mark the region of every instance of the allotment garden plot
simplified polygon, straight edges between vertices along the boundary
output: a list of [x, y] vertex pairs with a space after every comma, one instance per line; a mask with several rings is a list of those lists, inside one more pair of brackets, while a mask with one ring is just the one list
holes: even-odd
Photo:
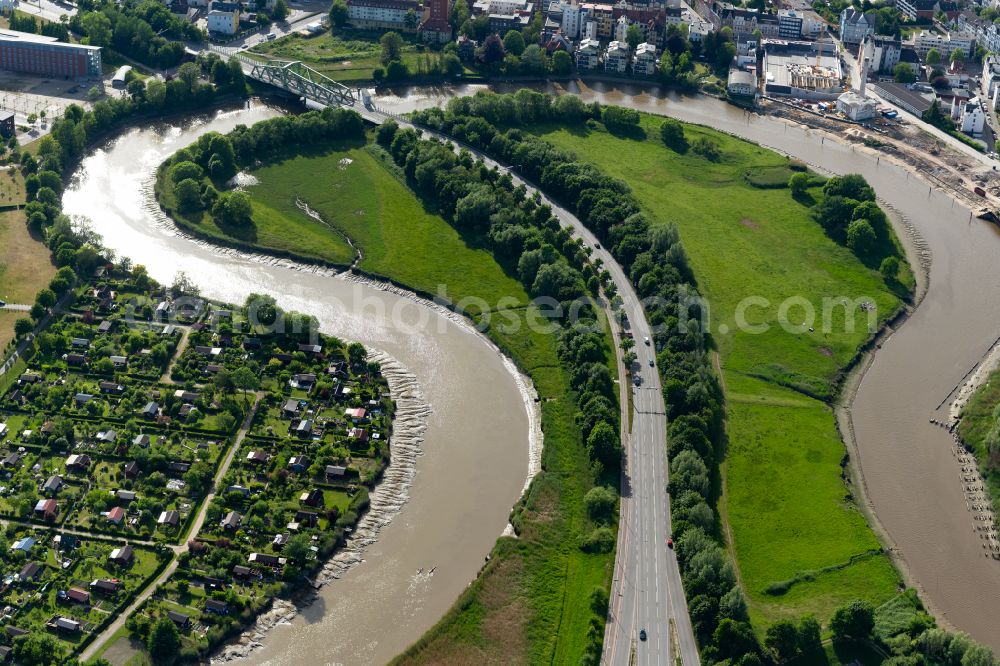
[[[251, 619], [276, 594], [289, 592], [341, 544], [368, 503], [368, 490], [379, 480], [389, 457], [388, 439], [394, 406], [378, 364], [367, 362], [365, 348], [318, 335], [314, 318], [289, 312], [292, 334], [248, 325], [246, 308], [230, 308], [154, 285], [140, 268], [133, 273], [108, 265], [88, 284], [81, 286], [29, 349], [27, 365], [0, 397], [0, 516], [9, 522], [0, 536], [0, 606], [8, 633], [0, 636], [0, 653], [10, 648], [18, 634], [49, 631], [73, 650], [80, 650], [179, 554], [179, 569], [128, 624], [132, 634], [144, 641], [151, 622], [166, 616], [180, 629], [188, 656], [216, 645], [226, 632]], [[284, 316], [270, 301], [271, 315]]]

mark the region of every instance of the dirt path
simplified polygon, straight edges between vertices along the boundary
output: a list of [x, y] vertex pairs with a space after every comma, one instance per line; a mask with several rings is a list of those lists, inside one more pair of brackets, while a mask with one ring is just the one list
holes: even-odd
[[181, 339], [173, 356], [168, 364], [166, 369], [160, 379], [160, 382], [166, 384], [172, 384], [176, 383], [170, 378], [171, 369], [176, 361], [181, 357], [188, 346], [190, 330], [188, 327], [179, 327], [181, 331], [182, 335]]

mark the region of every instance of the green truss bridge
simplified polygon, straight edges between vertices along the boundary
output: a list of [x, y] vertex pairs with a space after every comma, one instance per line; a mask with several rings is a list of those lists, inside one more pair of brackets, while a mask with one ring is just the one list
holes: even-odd
[[238, 58], [245, 65], [250, 67], [249, 76], [256, 79], [326, 106], [343, 106], [352, 107], [356, 100], [352, 90], [341, 84], [297, 61], [287, 61], [271, 60], [263, 62], [257, 62], [243, 56]]

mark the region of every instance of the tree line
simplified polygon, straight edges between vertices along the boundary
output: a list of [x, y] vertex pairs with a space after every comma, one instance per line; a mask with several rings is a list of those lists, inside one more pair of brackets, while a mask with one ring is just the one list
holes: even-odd
[[312, 111], [293, 116], [280, 116], [262, 121], [251, 126], [240, 125], [227, 135], [212, 132], [202, 135], [195, 143], [176, 152], [161, 168], [166, 171], [166, 182], [181, 213], [209, 210], [219, 226], [246, 226], [252, 222], [252, 208], [249, 195], [241, 191], [223, 191], [225, 183], [241, 169], [282, 154], [295, 152], [322, 142], [362, 136], [364, 132], [363, 120], [355, 111], [342, 109], [326, 108], [321, 111]]
[[41, 20], [40, 22], [36, 17], [13, 10], [10, 15], [9, 22], [9, 29], [15, 31], [37, 34], [54, 37], [59, 41], [68, 43], [70, 41], [69, 36], [69, 31], [66, 23], [62, 22], [56, 22]]
[[[15, 151], [10, 158], [17, 163], [24, 178], [27, 202], [24, 209], [27, 225], [42, 237], [52, 253], [53, 260], [60, 269], [48, 288], [39, 292], [29, 318], [19, 319], [15, 324], [15, 334], [21, 337], [29, 333], [63, 294], [75, 283], [77, 274], [88, 275], [105, 260], [100, 238], [85, 225], [75, 223], [62, 213], [61, 199], [65, 178], [90, 144], [140, 114], [204, 107], [215, 101], [219, 88], [213, 84], [199, 83], [199, 65], [186, 63], [178, 77], [168, 82], [152, 78], [145, 81], [135, 79], [128, 84], [126, 96], [106, 99], [96, 103], [89, 111], [76, 104], [69, 105], [61, 117], [53, 121], [50, 133], [40, 139], [34, 155], [27, 151]], [[245, 83], [240, 83], [238, 91], [245, 92]], [[226, 66], [232, 71], [234, 60]], [[233, 85], [234, 77], [230, 77], [230, 90]]]
[[[719, 470], [723, 418], [722, 395], [707, 352], [708, 332], [703, 330], [697, 287], [675, 227], [651, 225], [628, 186], [525, 130], [538, 123], [559, 122], [570, 125], [599, 120], [618, 128], [638, 123], [638, 113], [584, 104], [571, 95], [554, 98], [524, 89], [510, 96], [487, 93], [452, 100], [445, 109], [431, 109], [414, 114], [415, 121], [458, 138], [513, 166], [573, 211], [602, 240], [629, 275], [640, 297], [647, 299], [647, 315], [653, 330], [667, 411], [671, 507], [676, 550], [693, 625], [704, 662], [748, 666], [779, 662], [820, 649], [820, 623], [812, 616], [777, 623], [768, 629], [762, 643], [749, 621], [746, 601], [738, 584], [734, 568], [723, 548], [719, 521], [715, 511], [721, 486]], [[994, 666], [990, 652], [963, 634], [949, 634], [935, 627], [929, 615], [917, 613], [914, 621], [884, 634], [874, 634], [874, 608], [860, 600], [837, 610], [829, 624], [835, 637], [877, 641], [893, 655], [889, 663], [898, 666]], [[849, 233], [851, 223], [863, 219], [877, 239], [890, 238], [886, 218], [874, 201], [874, 193], [861, 176], [851, 175], [828, 180], [814, 214], [830, 233], [860, 253], [876, 251], [865, 245], [868, 233], [858, 225]], [[667, 149], [683, 152], [693, 148], [679, 122], [667, 118], [661, 127], [661, 137]], [[895, 275], [899, 263], [893, 255], [882, 259], [883, 273], [888, 260]], [[705, 159], [713, 159], [711, 146], [695, 152]], [[828, 219], [823, 211], [843, 208], [841, 216]]]
[[[613, 289], [609, 274], [588, 261], [588, 253], [568, 228], [562, 228], [548, 205], [543, 204], [537, 196], [530, 198], [524, 185], [514, 186], [511, 176], [474, 159], [466, 149], [456, 154], [451, 146], [432, 139], [422, 139], [414, 129], [401, 129], [393, 121], [378, 127], [375, 139], [401, 168], [418, 195], [435, 206], [439, 213], [457, 229], [484, 237], [498, 262], [515, 273], [530, 295], [560, 304], [552, 318], [559, 323], [557, 353], [568, 375], [577, 409], [576, 421], [596, 478], [617, 479], [621, 459], [620, 418], [615, 384], [606, 362], [606, 339], [600, 329], [593, 299], [601, 288]], [[584, 552], [607, 553], [614, 549], [616, 534], [614, 522], [617, 493], [613, 488], [598, 486], [588, 492], [584, 502], [594, 526], [577, 544]], [[600, 656], [608, 594], [603, 588], [594, 591], [586, 663], [597, 663]]]
[[603, 174], [598, 168], [520, 129], [538, 123], [557, 121], [572, 124], [602, 119], [617, 127], [637, 125], [639, 115], [631, 111], [584, 104], [571, 95], [555, 98], [523, 89], [512, 95], [481, 94], [452, 100], [445, 110], [433, 109], [415, 114], [415, 120], [453, 135], [515, 167], [565, 205], [598, 236], [628, 274], [641, 298], [646, 299], [667, 409], [673, 519], [685, 589], [694, 608], [698, 608], [696, 627], [706, 663], [727, 658], [736, 662], [759, 649], [733, 637], [755, 637], [733, 567], [723, 551], [714, 507], [719, 495], [719, 445], [723, 416], [721, 391], [711, 367], [695, 281], [677, 231], [673, 226], [652, 226], [627, 184]]
[[106, 0], [80, 0], [80, 11], [70, 19], [70, 29], [75, 33], [84, 35], [86, 43], [96, 46], [109, 47], [150, 67], [165, 69], [181, 63], [184, 57], [184, 41], [202, 42], [205, 38], [205, 32], [192, 23], [171, 13], [167, 6], [155, 0], [128, 1], [117, 3]]

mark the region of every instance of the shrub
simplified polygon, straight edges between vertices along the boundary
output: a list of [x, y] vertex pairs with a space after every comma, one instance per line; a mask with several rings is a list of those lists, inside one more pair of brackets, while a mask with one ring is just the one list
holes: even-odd
[[856, 600], [849, 604], [841, 607], [836, 610], [831, 620], [830, 627], [835, 637], [840, 638], [850, 637], [862, 639], [870, 636], [874, 627], [874, 608], [871, 602]]
[[662, 124], [660, 129], [661, 139], [666, 146], [678, 153], [683, 153], [687, 152], [689, 145], [684, 133], [683, 125], [678, 121], [674, 119], [667, 119]]
[[846, 239], [848, 247], [853, 250], [856, 254], [862, 255], [867, 253], [874, 247], [876, 240], [876, 235], [874, 230], [871, 225], [867, 220], [860, 219], [854, 220], [848, 225]]
[[604, 108], [602, 114], [602, 120], [608, 129], [623, 129], [638, 126], [640, 121], [640, 114], [636, 111], [632, 109], [627, 109], [619, 107], [610, 106]]
[[594, 487], [587, 492], [584, 498], [584, 503], [591, 518], [596, 521], [603, 522], [609, 521], [613, 517], [615, 508], [617, 503], [617, 495], [611, 488], [605, 487]]
[[697, 154], [710, 161], [715, 162], [721, 160], [721, 153], [716, 143], [703, 137], [697, 137], [691, 144], [691, 149]]
[[580, 546], [582, 551], [595, 554], [609, 553], [614, 549], [615, 541], [615, 534], [609, 527], [598, 527], [593, 530], [583, 541]]

